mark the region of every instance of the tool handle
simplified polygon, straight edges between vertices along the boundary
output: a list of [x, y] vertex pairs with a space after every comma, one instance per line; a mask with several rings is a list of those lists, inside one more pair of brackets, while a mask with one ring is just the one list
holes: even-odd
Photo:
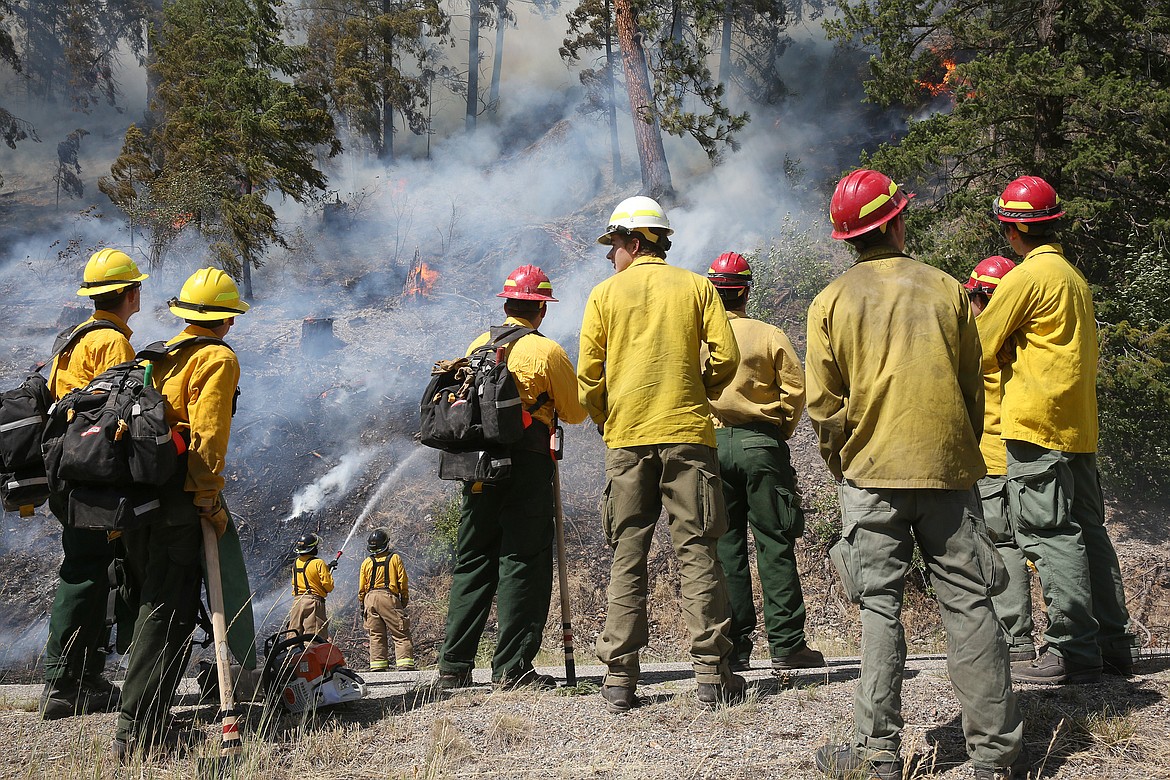
[[561, 497], [559, 466], [554, 459], [554, 492], [555, 528], [563, 637], [566, 679], [566, 684], [573, 687], [577, 684], [575, 668], [573, 633], [571, 623], [571, 607], [569, 591], [563, 509]]
[[236, 715], [227, 639], [227, 633], [217, 535], [213, 526], [207, 518], [201, 518], [205, 560], [207, 569], [207, 590], [213, 633], [213, 641], [218, 677], [222, 726], [221, 756], [239, 755], [242, 751]]

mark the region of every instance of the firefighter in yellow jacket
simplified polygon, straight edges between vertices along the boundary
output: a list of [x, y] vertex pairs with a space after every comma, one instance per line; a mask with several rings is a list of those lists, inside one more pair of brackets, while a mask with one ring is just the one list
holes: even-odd
[[[62, 522], [63, 561], [50, 616], [44, 663], [45, 685], [38, 709], [44, 719], [55, 719], [85, 712], [117, 711], [120, 705], [120, 691], [102, 675], [105, 659], [107, 602], [110, 586], [109, 571], [121, 542], [109, 539], [106, 531], [74, 528], [67, 523], [67, 510], [54, 500], [49, 504]], [[77, 294], [94, 300], [94, 314], [70, 334], [78, 340], [55, 356], [50, 369], [49, 389], [54, 400], [88, 384], [94, 377], [113, 366], [133, 358], [128, 321], [140, 309], [141, 282], [149, 276], [140, 272], [132, 258], [117, 249], [103, 249], [93, 255], [85, 266], [83, 282]]]
[[405, 611], [409, 601], [409, 588], [407, 574], [398, 554], [390, 550], [389, 537], [383, 529], [377, 529], [369, 535], [366, 548], [370, 554], [363, 562], [360, 569], [358, 598], [363, 612], [365, 629], [369, 632], [370, 671], [383, 671], [389, 669], [387, 633], [393, 638], [397, 671], [414, 671], [416, 667], [410, 631], [410, 620]]
[[[169, 708], [184, 670], [199, 609], [203, 554], [203, 521], [207, 521], [221, 538], [232, 523], [222, 496], [227, 451], [241, 368], [235, 353], [223, 340], [239, 315], [249, 310], [232, 279], [220, 269], [206, 268], [197, 271], [184, 282], [179, 295], [167, 302], [172, 313], [188, 323], [184, 330], [168, 341], [168, 346], [193, 341], [154, 363], [152, 380], [166, 400], [166, 420], [186, 445], [174, 478], [160, 489], [161, 520], [123, 533], [129, 574], [140, 587], [140, 605], [123, 689], [122, 704], [110, 752], [123, 763], [136, 753], [157, 746], [169, 746], [200, 738], [201, 732], [186, 732], [168, 722]], [[197, 338], [212, 339], [216, 342], [193, 342]]]
[[317, 556], [321, 539], [314, 533], [308, 533], [301, 536], [293, 547], [297, 557], [293, 564], [292, 585], [294, 599], [287, 622], [288, 628], [302, 634], [311, 635], [316, 642], [329, 642], [328, 624], [325, 598], [335, 588], [332, 573], [338, 563], [336, 559], [327, 563]]

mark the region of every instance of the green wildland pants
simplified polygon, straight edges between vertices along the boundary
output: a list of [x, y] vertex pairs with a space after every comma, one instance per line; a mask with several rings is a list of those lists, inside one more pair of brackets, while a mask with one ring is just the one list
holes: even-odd
[[1067, 453], [1049, 450], [1027, 442], [1006, 439], [1008, 458], [1008, 500], [1016, 527], [1016, 539], [1025, 556], [1037, 566], [1046, 605], [1049, 625], [1043, 637], [1055, 654], [1086, 667], [1100, 664], [1102, 654], [1113, 659], [1132, 658], [1136, 641], [1129, 627], [1129, 617], [1117, 555], [1104, 525], [1104, 510], [1095, 453]]
[[805, 609], [795, 557], [795, 542], [804, 532], [804, 520], [788, 447], [773, 424], [761, 424], [754, 426], [720, 428], [716, 430], [722, 486], [729, 527], [718, 541], [718, 553], [725, 574], [731, 609], [731, 638], [736, 659], [751, 659], [752, 635], [757, 625], [748, 550], [748, 526], [754, 539], [763, 601], [764, 620], [771, 656], [775, 658], [793, 653], [805, 643]]
[[608, 449], [606, 456], [606, 481], [602, 512], [603, 531], [614, 552], [609, 585], [606, 622], [596, 645], [598, 658], [609, 667], [604, 684], [635, 688], [640, 674], [639, 652], [649, 641], [648, 614], [648, 554], [661, 509], [666, 508], [672, 541], [680, 566], [681, 607], [691, 642], [691, 658], [697, 682], [717, 684], [728, 680], [732, 648], [729, 637], [730, 621], [726, 584], [716, 550], [717, 540], [727, 528], [716, 449], [695, 444], [667, 444]]
[[1003, 627], [1010, 650], [1030, 650], [1033, 646], [1034, 625], [1032, 611], [1030, 574], [1025, 558], [1016, 541], [1007, 500], [1008, 478], [1004, 475], [988, 475], [978, 481], [976, 485], [987, 529], [991, 539], [1002, 559], [1007, 573], [1007, 584], [1002, 592], [992, 596], [993, 605]]
[[108, 540], [106, 531], [83, 529], [62, 526], [62, 545], [64, 556], [60, 569], [58, 584], [50, 614], [44, 662], [44, 676], [46, 681], [91, 679], [101, 674], [106, 660], [105, 646], [109, 638], [106, 622], [110, 589], [110, 568], [114, 561], [116, 548], [121, 543]]
[[860, 606], [862, 628], [861, 673], [855, 692], [855, 753], [870, 760], [889, 760], [898, 755], [904, 722], [901, 711], [901, 690], [907, 647], [900, 617], [905, 583], [916, 542], [937, 597], [948, 640], [947, 669], [962, 709], [962, 722], [968, 753], [978, 766], [1008, 766], [1017, 758], [1022, 746], [1022, 718], [1012, 689], [1007, 645], [989, 598], [987, 581], [976, 547], [975, 527], [966, 514], [971, 491], [926, 489], [870, 489], [857, 487], [846, 481], [839, 488], [842, 517], [842, 538], [829, 552], [848, 596]]
[[482, 492], [474, 492], [472, 483], [465, 483], [462, 510], [456, 545], [456, 560], [448, 608], [445, 639], [439, 657], [440, 672], [462, 674], [470, 671], [495, 597], [499, 630], [492, 664], [492, 680], [515, 679], [531, 670], [540, 647], [551, 601], [553, 561], [554, 502], [552, 488], [553, 464], [549, 454], [517, 449], [512, 452], [511, 476], [502, 483], [482, 486]]

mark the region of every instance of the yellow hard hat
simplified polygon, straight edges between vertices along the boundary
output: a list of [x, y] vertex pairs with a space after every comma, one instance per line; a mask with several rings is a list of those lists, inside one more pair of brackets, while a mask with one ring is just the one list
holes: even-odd
[[209, 267], [197, 270], [185, 281], [177, 298], [169, 299], [168, 304], [171, 312], [182, 319], [196, 321], [218, 321], [228, 319], [247, 312], [251, 306], [241, 299], [236, 284], [226, 273], [219, 269]]
[[133, 259], [122, 251], [110, 248], [105, 248], [93, 254], [85, 266], [82, 285], [77, 292], [78, 296], [93, 297], [119, 291], [135, 283], [139, 283], [148, 278], [148, 274], [141, 273]]

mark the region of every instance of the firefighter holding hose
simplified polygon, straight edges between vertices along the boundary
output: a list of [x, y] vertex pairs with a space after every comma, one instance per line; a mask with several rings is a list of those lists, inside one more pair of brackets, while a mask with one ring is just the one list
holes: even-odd
[[406, 611], [409, 600], [409, 587], [407, 574], [399, 555], [390, 549], [390, 541], [387, 532], [379, 528], [370, 534], [367, 541], [368, 556], [360, 565], [358, 597], [369, 636], [370, 671], [386, 671], [389, 667], [387, 634], [394, 640], [395, 670], [402, 672], [416, 670], [409, 618]]
[[301, 535], [293, 547], [297, 557], [293, 564], [292, 585], [294, 599], [287, 621], [288, 628], [302, 634], [310, 635], [314, 642], [329, 642], [328, 621], [326, 607], [326, 597], [334, 588], [333, 572], [337, 564], [337, 559], [327, 562], [317, 556], [321, 540], [315, 532]]

